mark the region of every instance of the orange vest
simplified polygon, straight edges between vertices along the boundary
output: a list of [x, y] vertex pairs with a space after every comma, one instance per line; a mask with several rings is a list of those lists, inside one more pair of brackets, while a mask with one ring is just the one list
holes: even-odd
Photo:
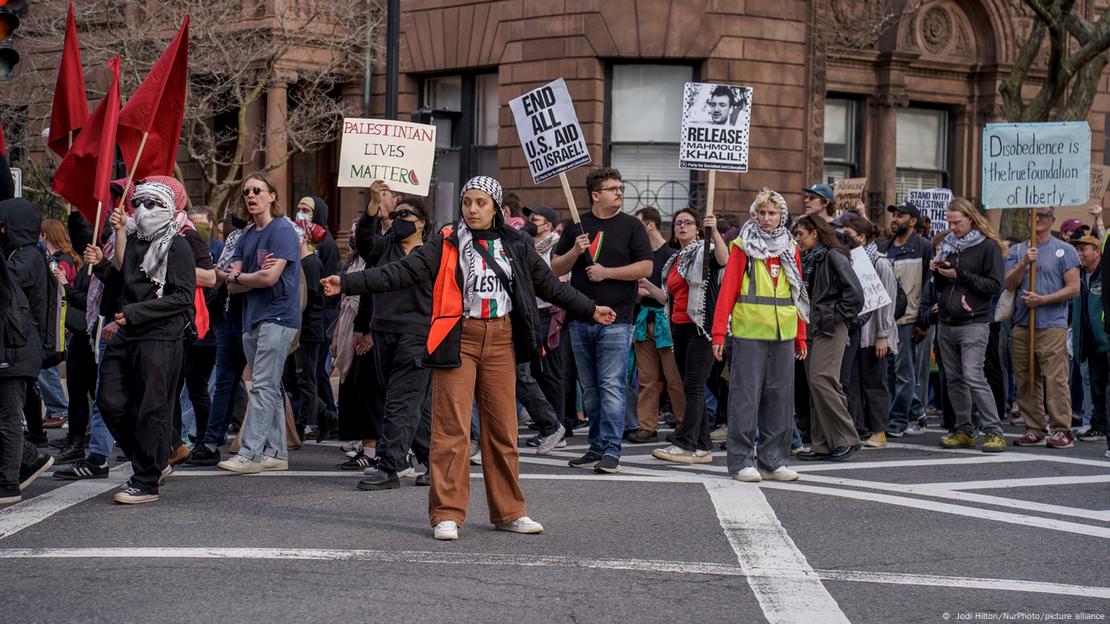
[[459, 256], [458, 247], [447, 240], [453, 230], [452, 226], [443, 227], [444, 240], [438, 272], [434, 283], [431, 321], [431, 325], [427, 341], [427, 354], [432, 354], [461, 320], [463, 311], [462, 293], [456, 278]]

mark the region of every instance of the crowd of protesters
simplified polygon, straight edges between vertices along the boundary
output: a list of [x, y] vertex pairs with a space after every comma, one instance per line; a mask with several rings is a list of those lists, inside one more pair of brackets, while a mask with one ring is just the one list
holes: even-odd
[[[822, 183], [803, 190], [804, 205], [793, 215], [781, 193], [763, 188], [736, 223], [687, 207], [668, 217], [651, 207], [628, 213], [620, 171], [599, 167], [586, 176], [589, 209], [574, 223], [547, 206], [525, 207], [495, 179], [479, 176], [464, 184], [454, 222], [434, 225], [424, 200], [373, 184], [368, 206], [338, 244], [327, 228], [329, 207], [320, 197], [304, 196], [290, 209], [264, 174], [247, 175], [222, 222], [205, 207], [189, 207], [182, 183], [165, 176], [113, 183], [113, 202], [100, 229], [74, 211], [65, 223], [41, 219], [38, 207], [23, 198], [0, 201], [0, 504], [20, 501], [22, 489], [56, 463], [54, 479], [105, 479], [116, 444], [133, 471], [113, 500], [124, 505], [153, 502], [175, 466], [210, 466], [240, 474], [288, 470], [290, 452], [308, 439], [342, 441], [337, 469], [365, 471], [359, 490], [395, 490], [410, 475], [429, 490], [429, 517], [436, 539], [455, 539], [467, 516], [470, 463], [481, 464], [492, 523], [500, 530], [538, 534], [544, 527], [528, 516], [519, 476], [519, 453], [549, 455], [584, 433], [587, 450], [568, 465], [609, 475], [620, 471], [622, 444], [655, 444], [652, 456], [665, 463], [708, 464], [723, 449], [729, 475], [742, 482], [798, 480], [790, 461], [845, 461], [863, 448], [882, 449], [894, 438], [937, 430], [941, 447], [1006, 451], [1006, 426], [1020, 426], [1010, 445], [1060, 448], [1107, 439], [1108, 346], [1106, 235], [1098, 207], [1092, 227], [1071, 219], [1057, 228], [1054, 209], [1037, 209], [1034, 242], [1001, 240], [971, 201], [956, 197], [947, 208], [947, 229], [936, 236], [913, 204], [890, 206], [885, 225], [862, 212], [835, 212], [832, 189]], [[859, 277], [861, 261], [879, 277], [887, 303], [869, 307]], [[65, 427], [66, 435], [51, 439], [46, 431]], [[518, 445], [522, 425], [535, 431]]]

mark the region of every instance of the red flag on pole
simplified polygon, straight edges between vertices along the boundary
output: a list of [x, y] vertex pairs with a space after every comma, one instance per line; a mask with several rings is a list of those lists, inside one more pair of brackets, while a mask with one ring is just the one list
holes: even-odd
[[143, 82], [127, 102], [119, 116], [118, 141], [131, 179], [140, 180], [151, 175], [173, 175], [183, 122], [188, 72], [188, 37], [189, 17], [186, 16], [178, 34], [152, 68]]
[[110, 187], [115, 159], [116, 133], [120, 112], [120, 56], [108, 63], [112, 76], [108, 91], [62, 161], [53, 178], [53, 189], [71, 204], [96, 226], [98, 220], [98, 206], [105, 208], [105, 214], [112, 209]]
[[61, 157], [65, 157], [77, 133], [88, 121], [89, 111], [82, 65], [74, 15], [74, 6], [70, 3], [63, 52], [57, 75], [49, 128], [48, 146]]
[[4, 137], [2, 125], [0, 125], [0, 155], [2, 155], [6, 158], [8, 153], [6, 143], [5, 137]]

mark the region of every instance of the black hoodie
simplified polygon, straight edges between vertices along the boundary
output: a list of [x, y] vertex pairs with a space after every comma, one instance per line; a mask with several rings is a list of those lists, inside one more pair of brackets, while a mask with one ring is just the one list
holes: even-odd
[[41, 342], [32, 327], [28, 304], [21, 288], [17, 286], [8, 269], [8, 264], [5, 256], [0, 255], [0, 379], [13, 379], [34, 380], [39, 375], [42, 356]]
[[[330, 232], [328, 223], [329, 205], [321, 198], [312, 194], [311, 198], [315, 206], [312, 215], [312, 222], [322, 227], [325, 232], [325, 238], [317, 244], [317, 255], [323, 265], [324, 276], [337, 275], [339, 268], [340, 256], [337, 245]], [[325, 297], [325, 307], [337, 307], [341, 297], [337, 295], [333, 297]]]
[[38, 246], [41, 229], [41, 217], [38, 210], [29, 200], [19, 198], [0, 201], [0, 228], [4, 233], [0, 235], [0, 241], [3, 245], [3, 253], [13, 280], [23, 292], [28, 302], [32, 319], [39, 330], [40, 340], [45, 341], [46, 337], [47, 303], [49, 279], [53, 279], [49, 273], [45, 256]]

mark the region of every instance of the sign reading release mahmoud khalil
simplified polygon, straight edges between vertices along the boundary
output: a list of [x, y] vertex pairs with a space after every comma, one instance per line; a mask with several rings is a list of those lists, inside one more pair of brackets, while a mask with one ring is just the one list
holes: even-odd
[[1087, 203], [1089, 194], [1091, 134], [1086, 121], [1078, 122], [987, 124], [983, 136], [983, 203], [986, 208], [1032, 208], [1079, 205]]
[[748, 168], [749, 134], [752, 98], [752, 89], [748, 87], [703, 83], [686, 83], [685, 87], [680, 150], [680, 163], [682, 167], [692, 169], [746, 172]]

